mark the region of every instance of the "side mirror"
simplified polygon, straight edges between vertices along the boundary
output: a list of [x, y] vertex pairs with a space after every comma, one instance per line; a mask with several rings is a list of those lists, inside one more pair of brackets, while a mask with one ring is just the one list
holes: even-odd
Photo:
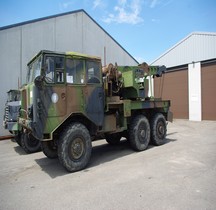
[[36, 87], [39, 87], [37, 88], [42, 89], [44, 78], [44, 76], [40, 76], [42, 75], [38, 76], [37, 76], [34, 81]]

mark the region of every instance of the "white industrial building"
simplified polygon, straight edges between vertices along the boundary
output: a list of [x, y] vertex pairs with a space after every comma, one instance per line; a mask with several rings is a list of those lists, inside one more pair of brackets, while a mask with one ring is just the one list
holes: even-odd
[[216, 99], [215, 95], [216, 85], [216, 33], [193, 32], [163, 54], [152, 63], [154, 65], [166, 65], [167, 69], [167, 73], [161, 78], [154, 81], [154, 92], [156, 97], [161, 97], [165, 99], [171, 99], [171, 109], [174, 114], [174, 118], [182, 118], [196, 121], [207, 120], [216, 120]]
[[[42, 50], [62, 51], [60, 52], [72, 51], [98, 56], [102, 58], [102, 64], [114, 63], [116, 62], [120, 65], [137, 65], [137, 61], [117, 42], [99, 25], [83, 10], [78, 10], [71, 12], [25, 22], [18, 24], [2, 27], [0, 29], [0, 61], [1, 65], [0, 90], [0, 122], [4, 121], [3, 120], [4, 107], [7, 97], [6, 92], [10, 89], [17, 89], [21, 84], [25, 83], [26, 73], [26, 66], [29, 60], [37, 53]], [[5, 134], [6, 131], [0, 125], [0, 134]]]

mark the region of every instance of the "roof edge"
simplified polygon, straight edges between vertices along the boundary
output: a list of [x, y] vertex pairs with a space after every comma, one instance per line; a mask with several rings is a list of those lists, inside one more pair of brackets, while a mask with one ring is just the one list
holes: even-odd
[[23, 22], [10, 25], [2, 27], [0, 27], [0, 31], [3, 30], [9, 29], [15, 27], [23, 26], [24, 25], [33, 23], [45, 20], [54, 18], [59, 17], [76, 13], [80, 13], [81, 12], [88, 16], [94, 23], [110, 37], [120, 48], [124, 51], [138, 64], [140, 63], [123, 47], [111, 36], [108, 32], [93, 19], [84, 9], [78, 9], [80, 10], [69, 11], [71, 12], [62, 13], [45, 17], [40, 18]]
[[191, 37], [191, 36], [196, 35], [211, 35], [216, 36], [216, 32], [191, 32], [191, 33], [181, 40], [176, 44], [170, 48], [157, 58], [152, 62], [151, 62], [150, 66], [151, 65], [153, 64], [161, 58], [163, 57], [178, 46], [185, 41]]
[[20, 26], [32, 23], [41, 21], [54, 18], [66, 15], [77, 13], [82, 12], [87, 13], [82, 9], [78, 9], [80, 10], [76, 10], [68, 12], [58, 14], [54, 15], [52, 15], [44, 17], [31, 20], [18, 23], [9, 25], [7, 26], [0, 27], [0, 30], [10, 29], [11, 28]]
[[[186, 69], [184, 68], [188, 66], [188, 65], [193, 63], [193, 62], [189, 63], [185, 63], [180, 65], [167, 67], [167, 71], [166, 72], [176, 71], [177, 68], [177, 70], [182, 69]], [[211, 63], [216, 63], [216, 56], [215, 58], [207, 59], [199, 61], [196, 61], [195, 63], [200, 62], [202, 66], [203, 65]]]
[[108, 35], [120, 48], [124, 51], [138, 64], [139, 64], [139, 62], [121, 45], [110, 35], [107, 31], [94, 20], [84, 9], [83, 12], [84, 13], [97, 25], [100, 29], [104, 31], [104, 33]]

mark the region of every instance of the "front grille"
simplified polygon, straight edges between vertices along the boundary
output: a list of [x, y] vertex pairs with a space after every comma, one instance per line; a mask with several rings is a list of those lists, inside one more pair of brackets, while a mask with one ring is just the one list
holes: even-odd
[[5, 111], [5, 121], [8, 121], [9, 119], [9, 108], [6, 104]]

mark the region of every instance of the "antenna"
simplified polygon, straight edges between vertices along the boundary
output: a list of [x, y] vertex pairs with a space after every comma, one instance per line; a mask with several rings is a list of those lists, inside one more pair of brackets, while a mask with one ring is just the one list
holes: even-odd
[[104, 45], [104, 66], [106, 66], [106, 47]]

